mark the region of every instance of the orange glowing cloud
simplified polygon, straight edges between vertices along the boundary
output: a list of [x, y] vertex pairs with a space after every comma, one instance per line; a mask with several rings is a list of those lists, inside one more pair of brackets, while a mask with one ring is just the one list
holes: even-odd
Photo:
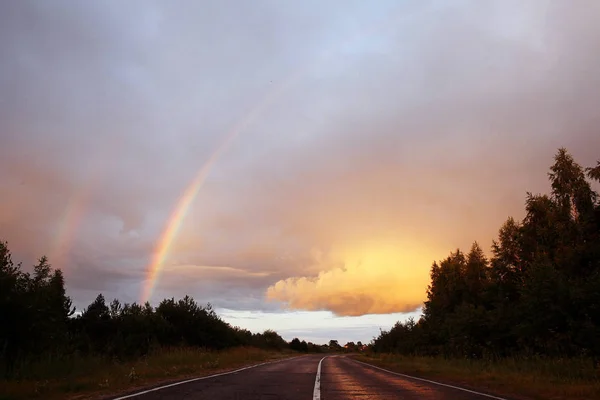
[[[165, 261], [168, 257], [173, 243], [190, 208], [212, 167], [227, 149], [232, 141], [268, 109], [292, 86], [304, 75], [309, 71], [311, 66], [317, 61], [323, 61], [331, 57], [330, 48], [315, 59], [310, 60], [294, 69], [288, 77], [268, 91], [266, 95], [256, 102], [250, 110], [230, 132], [225, 135], [223, 141], [210, 156], [208, 161], [201, 167], [196, 176], [186, 188], [167, 221], [156, 245], [152, 259], [146, 274], [146, 282], [143, 287], [140, 302], [149, 301], [158, 280]], [[357, 44], [363, 39], [394, 22], [407, 18], [410, 14], [396, 12], [375, 21], [359, 30], [342, 44], [339, 48]]]
[[431, 252], [414, 246], [387, 244], [373, 244], [357, 250], [344, 250], [333, 256], [342, 262], [344, 266], [330, 269], [325, 268], [315, 277], [298, 277], [281, 280], [267, 289], [267, 299], [285, 302], [292, 310], [329, 310], [337, 315], [352, 316], [414, 311], [420, 307], [425, 298], [426, 288], [429, 282], [429, 270], [431, 263]]

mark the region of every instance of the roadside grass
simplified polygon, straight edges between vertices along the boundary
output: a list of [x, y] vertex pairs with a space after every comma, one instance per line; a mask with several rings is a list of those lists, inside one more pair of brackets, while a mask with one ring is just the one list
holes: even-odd
[[27, 376], [19, 380], [0, 380], [0, 400], [43, 399], [81, 399], [100, 398], [107, 395], [140, 388], [159, 383], [179, 380], [184, 378], [208, 375], [262, 362], [291, 357], [299, 353], [269, 351], [248, 347], [217, 351], [189, 348], [162, 349], [137, 360], [126, 362], [119, 362], [97, 357], [74, 357], [39, 362], [27, 368]]
[[439, 357], [419, 357], [381, 354], [379, 355], [361, 355], [356, 357], [358, 360], [397, 372], [476, 390], [514, 399], [549, 400], [583, 400], [600, 399], [600, 371], [594, 368], [591, 359], [511, 358], [494, 361], [459, 359], [446, 359]]

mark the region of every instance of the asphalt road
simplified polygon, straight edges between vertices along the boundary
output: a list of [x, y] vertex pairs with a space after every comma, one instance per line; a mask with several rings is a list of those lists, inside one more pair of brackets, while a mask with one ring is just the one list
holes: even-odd
[[291, 359], [263, 364], [236, 371], [205, 377], [155, 388], [115, 398], [114, 400], [184, 400], [209, 399], [222, 400], [264, 400], [269, 399], [292, 400], [341, 400], [350, 399], [373, 400], [387, 399], [416, 400], [483, 400], [488, 399], [507, 400], [492, 396], [417, 378], [405, 376], [371, 366], [343, 356], [327, 356], [309, 355]]

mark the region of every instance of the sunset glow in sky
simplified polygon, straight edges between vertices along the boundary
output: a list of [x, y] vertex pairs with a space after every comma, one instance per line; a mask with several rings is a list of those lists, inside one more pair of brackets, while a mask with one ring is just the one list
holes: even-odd
[[467, 250], [476, 239], [486, 251], [507, 216], [521, 217], [526, 192], [547, 192], [546, 173], [557, 147], [565, 146], [583, 165], [594, 165], [600, 148], [600, 34], [598, 1], [535, 0], [524, 2], [518, 0], [242, 1], [22, 1], [0, 2], [0, 240], [7, 240], [15, 258], [28, 266], [44, 253], [65, 275], [68, 292], [80, 310], [100, 294], [126, 302], [149, 300], [154, 305], [164, 298], [191, 295], [201, 303], [210, 302], [229, 323], [258, 331], [273, 327], [287, 340], [296, 336], [319, 342], [357, 340], [365, 342], [400, 319], [418, 315], [428, 286], [430, 265], [458, 247]]

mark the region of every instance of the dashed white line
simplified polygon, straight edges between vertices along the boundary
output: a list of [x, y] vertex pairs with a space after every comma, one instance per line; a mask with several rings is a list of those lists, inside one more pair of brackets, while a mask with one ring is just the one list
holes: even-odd
[[382, 368], [378, 367], [374, 365], [362, 362], [354, 359], [354, 361], [379, 370], [384, 371], [388, 373], [412, 379], [429, 383], [454, 389], [485, 397], [497, 400], [509, 400], [504, 398], [491, 395], [471, 390], [464, 388], [430, 380], [412, 376], [400, 373], [395, 372]]
[[319, 361], [317, 369], [314, 388], [313, 395], [313, 400], [320, 400], [321, 396], [320, 395], [320, 391], [321, 369], [323, 360], [329, 356], [325, 356]]
[[262, 363], [245, 367], [235, 370], [207, 376], [199, 377], [177, 382], [170, 384], [153, 388], [146, 390], [115, 398], [112, 400], [122, 400], [132, 398], [163, 389], [184, 384], [196, 381], [203, 380], [226, 375], [233, 374], [242, 371], [254, 368], [261, 366], [291, 360], [299, 357], [290, 358]]

